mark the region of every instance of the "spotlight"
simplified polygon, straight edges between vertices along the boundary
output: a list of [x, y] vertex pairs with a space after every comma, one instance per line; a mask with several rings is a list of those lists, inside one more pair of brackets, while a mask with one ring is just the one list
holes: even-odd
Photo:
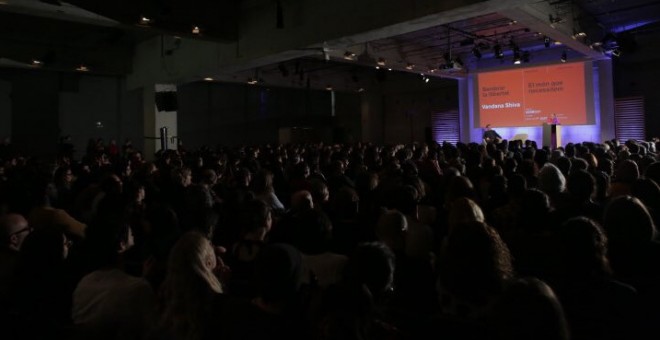
[[352, 52], [348, 51], [347, 50], [344, 54], [344, 59], [347, 60], [355, 60], [356, 54]]
[[388, 68], [388, 71], [392, 71], [392, 68]]
[[549, 37], [545, 36], [547, 37], [544, 37], [544, 45], [546, 48], [550, 47], [551, 42]]
[[192, 34], [199, 35], [201, 32], [201, 30], [199, 26], [193, 26], [192, 30]]
[[384, 66], [386, 65], [386, 61], [385, 59], [381, 57], [382, 58], [378, 58], [377, 63], [378, 66]]
[[39, 67], [43, 65], [43, 62], [39, 60], [33, 59], [32, 61], [32, 65], [36, 67]]
[[327, 85], [326, 88], [327, 91], [333, 91], [333, 87], [331, 85]]
[[210, 81], [208, 82], [215, 80], [211, 77], [207, 77], [202, 80], [206, 81]]
[[254, 78], [250, 77], [250, 79], [249, 77], [247, 83], [251, 85], [256, 85], [258, 82], [258, 80]]
[[152, 21], [152, 19], [145, 16], [141, 16], [139, 22], [140, 25], [149, 25]]
[[482, 58], [482, 54], [479, 49], [478, 47], [474, 47], [472, 50], [473, 55], [479, 60]]
[[76, 71], [83, 72], [88, 72], [89, 70], [89, 68], [88, 67], [84, 65], [81, 65], [76, 68]]
[[567, 60], [567, 52], [565, 51], [563, 51], [561, 55], [561, 62], [565, 63]]
[[424, 80], [425, 83], [428, 83], [430, 80], [430, 78], [426, 77]]
[[406, 65], [406, 69], [409, 70], [413, 70], [415, 67], [415, 65], [411, 63], [409, 63]]

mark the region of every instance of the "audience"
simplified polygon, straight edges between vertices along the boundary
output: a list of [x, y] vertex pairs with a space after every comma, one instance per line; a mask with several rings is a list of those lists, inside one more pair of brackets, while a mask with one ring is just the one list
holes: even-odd
[[660, 315], [660, 249], [656, 227], [660, 211], [660, 168], [655, 148], [644, 142], [575, 143], [553, 150], [528, 142], [387, 145], [293, 144], [169, 150], [157, 153], [151, 163], [128, 141], [121, 149], [100, 139], [90, 141], [86, 155], [76, 161], [63, 144], [55, 163], [20, 155], [17, 151], [0, 154], [0, 326], [10, 339], [383, 339], [630, 339], [658, 333], [654, 326]]

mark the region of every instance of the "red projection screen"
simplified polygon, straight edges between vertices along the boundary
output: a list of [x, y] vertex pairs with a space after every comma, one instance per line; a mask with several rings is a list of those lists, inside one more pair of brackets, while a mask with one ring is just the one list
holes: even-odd
[[556, 115], [561, 125], [579, 125], [594, 124], [593, 95], [593, 88], [590, 63], [576, 62], [489, 72], [477, 73], [475, 97], [476, 101], [475, 120], [475, 127], [483, 127], [488, 124], [494, 127], [514, 127], [542, 125]]

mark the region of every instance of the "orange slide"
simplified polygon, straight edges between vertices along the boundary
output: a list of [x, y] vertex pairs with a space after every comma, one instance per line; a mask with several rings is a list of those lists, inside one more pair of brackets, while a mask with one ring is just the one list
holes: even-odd
[[540, 125], [555, 115], [562, 125], [572, 125], [587, 124], [585, 85], [585, 63], [575, 63], [554, 65], [483, 73], [478, 74], [478, 105], [480, 126], [490, 125], [496, 127], [535, 126]]

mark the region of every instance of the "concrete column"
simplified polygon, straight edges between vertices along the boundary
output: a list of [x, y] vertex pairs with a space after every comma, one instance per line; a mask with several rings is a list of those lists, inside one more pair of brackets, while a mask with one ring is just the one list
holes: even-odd
[[377, 87], [365, 92], [361, 95], [361, 118], [362, 140], [366, 142], [380, 143], [384, 143], [384, 113], [382, 93]]
[[609, 140], [615, 138], [614, 113], [614, 100], [613, 77], [613, 68], [611, 59], [604, 59], [596, 62], [598, 69], [598, 76], [597, 91], [599, 98], [600, 110], [601, 141]]

